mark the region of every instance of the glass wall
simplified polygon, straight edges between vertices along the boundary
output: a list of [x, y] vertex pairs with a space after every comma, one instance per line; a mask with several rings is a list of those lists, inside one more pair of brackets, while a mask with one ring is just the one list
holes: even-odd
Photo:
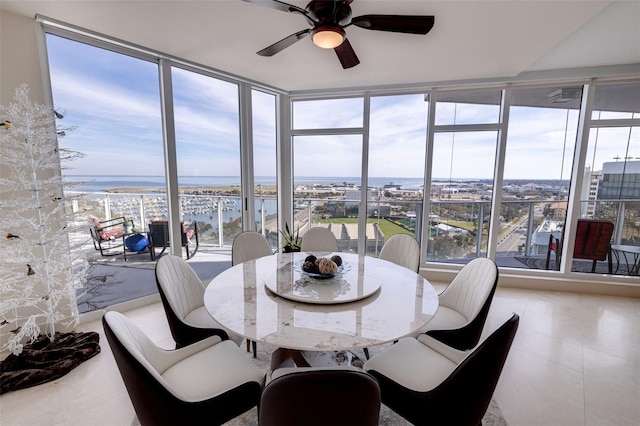
[[[176, 157], [182, 221], [200, 223], [201, 245], [228, 249], [234, 236], [245, 227], [260, 230], [277, 249], [278, 197], [277, 178], [291, 166], [293, 180], [282, 176], [293, 192], [293, 228], [303, 234], [312, 226], [332, 227], [343, 251], [356, 251], [364, 247], [367, 254], [376, 256], [387, 237], [398, 232], [410, 233], [423, 243], [424, 262], [463, 264], [478, 256], [492, 256], [501, 267], [543, 269], [549, 235], [562, 236], [567, 216], [572, 218], [571, 193], [580, 196], [579, 216], [606, 219], [616, 223], [612, 244], [637, 246], [640, 239], [640, 85], [637, 80], [620, 83], [594, 81], [583, 88], [584, 80], [560, 85], [534, 81], [472, 88], [448, 87], [406, 89], [395, 95], [392, 90], [372, 88], [357, 95], [289, 94], [291, 114], [279, 116], [277, 94], [264, 87], [215, 72], [162, 59], [171, 65], [172, 88], [168, 92], [174, 113]], [[47, 39], [54, 102], [66, 116], [64, 125], [77, 128], [61, 140], [61, 145], [88, 154], [64, 172], [69, 178], [84, 181], [96, 176], [95, 182], [78, 188], [99, 193], [85, 209], [103, 217], [130, 215], [143, 230], [147, 221], [167, 217], [164, 136], [173, 149], [173, 135], [163, 135], [158, 70], [159, 56], [120, 45], [110, 52], [107, 40], [95, 41], [98, 48], [49, 33]], [[243, 222], [240, 200], [246, 199], [256, 223]], [[586, 137], [578, 140], [582, 99], [586, 108]], [[585, 162], [584, 170], [572, 170], [573, 165]]]
[[341, 251], [357, 252], [358, 218], [360, 213], [362, 148], [362, 137], [358, 135], [317, 135], [315, 136], [295, 136], [293, 142], [294, 223], [293, 229], [298, 230], [301, 239], [310, 228], [320, 226], [325, 227], [332, 231], [337, 240]]
[[180, 68], [172, 67], [173, 98], [176, 140], [176, 151], [182, 219], [185, 227], [192, 226], [195, 221], [198, 227], [199, 244], [219, 246], [230, 245], [237, 234], [242, 231], [242, 216], [240, 192], [240, 148], [239, 95], [238, 85]]
[[292, 103], [292, 158], [293, 170], [294, 224], [289, 226], [303, 238], [306, 231], [314, 226], [321, 226], [330, 229], [338, 241], [339, 248], [344, 251], [356, 252], [359, 234], [358, 220], [360, 212], [362, 182], [364, 98], [346, 98], [341, 99], [298, 101]]
[[268, 240], [274, 250], [278, 249], [278, 245], [277, 174], [276, 96], [271, 94], [256, 90], [252, 90], [251, 95], [252, 113], [253, 143], [254, 192], [256, 212], [256, 230], [262, 233]]
[[366, 249], [367, 254], [377, 256], [384, 242], [390, 237], [398, 233], [407, 233], [420, 240], [422, 216], [425, 153], [426, 145], [427, 103], [423, 94], [385, 96], [371, 97], [368, 161], [368, 179]]
[[[73, 208], [86, 216], [86, 234], [71, 237], [83, 242], [90, 238], [89, 227], [94, 225], [88, 217], [93, 216], [100, 221], [123, 216], [133, 221], [133, 230], [146, 231], [146, 212], [166, 210], [166, 200], [162, 193], [165, 187], [164, 156], [158, 72], [158, 64], [54, 35], [48, 34], [46, 39], [54, 105], [60, 115], [65, 115], [60, 124], [66, 128], [65, 136], [59, 139], [60, 147], [84, 153], [84, 157], [69, 163], [72, 168], [61, 171], [67, 180], [79, 184], [70, 189], [86, 194]], [[87, 287], [79, 290], [77, 295], [79, 311], [85, 312], [155, 293], [158, 289], [152, 280], [146, 285], [127, 286], [125, 277], [107, 267], [115, 258], [109, 254], [122, 253], [122, 238], [114, 239], [110, 242], [101, 244], [118, 246], [103, 256], [88, 243], [87, 252], [93, 271]], [[130, 262], [140, 259], [148, 260], [150, 256], [146, 249], [144, 254], [128, 256]]]
[[640, 83], [625, 83], [596, 85], [594, 93], [593, 105], [582, 191], [581, 217], [610, 220], [616, 224], [613, 238], [614, 258], [614, 269], [624, 270], [629, 267], [623, 259], [624, 254], [621, 246], [640, 247]]
[[431, 181], [431, 210], [428, 217], [429, 237], [427, 248], [427, 260], [446, 263], [465, 263], [474, 257], [486, 257], [491, 214], [491, 204], [494, 186], [494, 171], [500, 114], [501, 91], [497, 90], [440, 93], [432, 97], [435, 102], [435, 119]]
[[559, 239], [565, 222], [579, 115], [582, 87], [565, 88], [554, 86], [544, 87], [512, 89], [505, 160], [501, 215], [502, 219], [501, 236], [497, 249], [497, 261], [499, 265], [521, 268], [545, 269], [550, 234]]

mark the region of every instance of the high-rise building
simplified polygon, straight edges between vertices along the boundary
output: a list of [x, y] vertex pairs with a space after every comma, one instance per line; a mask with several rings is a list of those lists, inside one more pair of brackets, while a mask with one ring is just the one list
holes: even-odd
[[603, 163], [602, 176], [598, 189], [598, 199], [603, 200], [640, 199], [640, 161], [617, 161]]
[[[603, 171], [592, 171], [588, 165], [585, 169], [584, 178], [584, 183], [581, 198], [583, 202], [581, 206], [581, 217], [594, 218], [594, 215], [596, 207], [596, 201], [598, 197], [598, 190]], [[583, 201], [588, 200], [586, 203]]]

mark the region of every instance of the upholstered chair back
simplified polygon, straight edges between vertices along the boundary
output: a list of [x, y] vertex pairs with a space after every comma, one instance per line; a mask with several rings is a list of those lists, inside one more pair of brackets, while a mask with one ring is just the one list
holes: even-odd
[[454, 310], [463, 315], [467, 320], [471, 320], [477, 316], [493, 289], [497, 278], [498, 271], [495, 264], [492, 260], [485, 258], [476, 258], [462, 268], [450, 284], [439, 296], [439, 304]]
[[305, 232], [302, 239], [301, 247], [301, 251], [306, 252], [335, 252], [339, 250], [336, 237], [330, 229], [322, 227], [314, 227]]
[[236, 265], [240, 263], [273, 254], [273, 251], [269, 243], [263, 235], [254, 231], [246, 231], [237, 235], [234, 240], [232, 246], [232, 265]]
[[395, 234], [388, 239], [384, 244], [379, 254], [379, 258], [389, 261], [417, 272], [419, 268], [420, 258], [420, 249], [419, 244], [413, 236], [406, 234]]
[[167, 364], [168, 357], [164, 356], [164, 351], [160, 349], [134, 324], [121, 313], [114, 311], [108, 311], [104, 317], [111, 330], [118, 340], [135, 359], [146, 368], [151, 375], [160, 382], [165, 382], [161, 375], [171, 364]]
[[182, 258], [172, 255], [165, 255], [158, 260], [156, 267], [156, 275], [158, 283], [161, 287], [174, 313], [182, 320], [190, 313], [196, 309], [204, 305], [204, 298], [205, 286], [195, 272]]
[[379, 415], [381, 404], [381, 395], [378, 383], [370, 374], [350, 366], [331, 368], [309, 367], [282, 368], [274, 370], [271, 379], [264, 389], [261, 398], [259, 413], [259, 425], [266, 426], [302, 425], [309, 426], [342, 425], [377, 426], [379, 422]]

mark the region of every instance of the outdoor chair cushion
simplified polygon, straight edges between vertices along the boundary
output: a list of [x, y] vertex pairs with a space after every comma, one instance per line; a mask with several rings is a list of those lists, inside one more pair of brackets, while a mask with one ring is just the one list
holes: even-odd
[[102, 225], [99, 219], [93, 215], [89, 215], [90, 220], [94, 223], [96, 231], [97, 231], [101, 239], [106, 241], [111, 239], [115, 239], [121, 237], [124, 232], [124, 227], [122, 226], [117, 227], [109, 226], [108, 229], [102, 229]]

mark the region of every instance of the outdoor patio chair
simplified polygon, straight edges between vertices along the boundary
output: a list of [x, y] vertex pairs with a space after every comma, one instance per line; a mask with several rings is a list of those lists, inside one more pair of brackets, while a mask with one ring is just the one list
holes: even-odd
[[[155, 257], [160, 256], [165, 252], [166, 248], [170, 246], [169, 235], [169, 222], [164, 220], [154, 220], [149, 225], [149, 247], [152, 253], [152, 258], [155, 259]], [[187, 260], [195, 255], [199, 247], [199, 243], [198, 226], [196, 221], [195, 221], [185, 226], [184, 222], [181, 222], [182, 233], [181, 242], [181, 246], [185, 248]], [[154, 251], [159, 248], [163, 249], [158, 254]]]
[[101, 221], [96, 217], [92, 215], [88, 215], [93, 225], [90, 228], [90, 232], [95, 250], [100, 251], [101, 256], [110, 256], [120, 253], [109, 253], [110, 250], [121, 247], [124, 252], [124, 243], [122, 238], [124, 231], [124, 227], [125, 217], [123, 216], [107, 220]]
[[[611, 240], [615, 226], [613, 222], [607, 220], [591, 219], [578, 219], [576, 230], [576, 235], [574, 247], [573, 259], [587, 259], [593, 261], [591, 271], [591, 273], [595, 273], [597, 261], [601, 261], [608, 260], [608, 273], [612, 274]], [[560, 267], [559, 257], [562, 252], [563, 240], [563, 235], [557, 238], [550, 234], [545, 267], [548, 271], [550, 264], [551, 252], [555, 253], [555, 269], [559, 271]]]

